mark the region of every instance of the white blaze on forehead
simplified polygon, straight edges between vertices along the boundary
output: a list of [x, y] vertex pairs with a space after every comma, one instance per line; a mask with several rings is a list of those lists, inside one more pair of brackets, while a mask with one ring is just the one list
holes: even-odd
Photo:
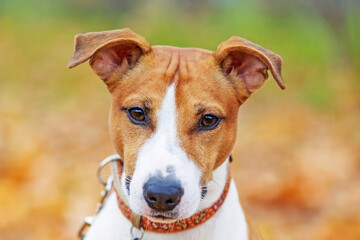
[[174, 83], [167, 90], [160, 109], [157, 112], [157, 125], [155, 133], [150, 137], [140, 149], [130, 187], [129, 205], [136, 213], [148, 215], [151, 211], [144, 199], [143, 194], [143, 186], [151, 176], [161, 173], [164, 178], [169, 174], [173, 174], [181, 183], [184, 193], [178, 206], [173, 211], [178, 212], [180, 219], [194, 214], [201, 200], [200, 179], [201, 173], [199, 169], [187, 155], [180, 145], [177, 134], [177, 117], [175, 92], [176, 88]]
[[[154, 141], [156, 141], [156, 145], [163, 148], [161, 151], [168, 152], [166, 154], [176, 154], [176, 148], [179, 144], [177, 137], [176, 115], [177, 115], [176, 111], [175, 90], [175, 84], [172, 84], [168, 89], [164, 98], [161, 109], [157, 112], [157, 129], [154, 137]], [[167, 175], [165, 170], [161, 168], [163, 175]]]

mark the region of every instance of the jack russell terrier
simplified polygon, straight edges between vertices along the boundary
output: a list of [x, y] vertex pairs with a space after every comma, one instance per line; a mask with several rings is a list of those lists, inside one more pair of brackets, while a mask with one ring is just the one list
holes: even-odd
[[72, 68], [88, 60], [92, 69], [103, 80], [112, 96], [109, 125], [113, 144], [122, 161], [118, 161], [116, 169], [113, 173], [115, 191], [111, 193], [86, 235], [85, 240], [124, 240], [133, 239], [156, 240], [217, 240], [221, 239], [244, 240], [262, 239], [255, 226], [240, 205], [236, 188], [229, 171], [229, 157], [236, 138], [238, 109], [255, 90], [261, 87], [268, 76], [268, 69], [281, 88], [285, 88], [281, 74], [281, 57], [258, 45], [239, 37], [233, 37], [219, 45], [215, 52], [196, 48], [180, 48], [168, 46], [152, 46], [141, 36], [128, 29], [78, 34], [75, 39], [75, 51], [67, 67]]

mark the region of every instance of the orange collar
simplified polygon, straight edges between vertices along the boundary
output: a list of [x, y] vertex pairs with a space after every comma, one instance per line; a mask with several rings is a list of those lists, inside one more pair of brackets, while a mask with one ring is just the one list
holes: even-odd
[[[194, 228], [205, 222], [211, 218], [220, 208], [225, 200], [228, 193], [231, 181], [230, 168], [229, 168], [227, 181], [220, 197], [213, 205], [195, 214], [188, 218], [184, 219], [180, 219], [172, 223], [167, 223], [155, 222], [143, 216], [141, 217], [140, 224], [143, 230], [148, 231], [163, 233], [171, 233], [178, 232]], [[119, 208], [125, 217], [131, 221], [132, 211], [124, 202], [116, 191]], [[122, 162], [118, 160], [117, 168], [119, 177], [122, 175]]]

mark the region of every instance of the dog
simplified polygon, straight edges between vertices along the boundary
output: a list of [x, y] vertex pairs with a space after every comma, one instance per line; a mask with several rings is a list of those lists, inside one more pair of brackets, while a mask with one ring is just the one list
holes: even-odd
[[111, 138], [116, 151], [124, 162], [117, 163], [117, 170], [114, 174], [115, 191], [111, 193], [86, 235], [85, 240], [111, 240], [134, 239], [155, 240], [212, 239], [253, 240], [262, 239], [256, 227], [239, 202], [237, 189], [229, 171], [229, 159], [236, 137], [238, 109], [254, 91], [261, 87], [268, 76], [268, 69], [281, 88], [285, 88], [281, 73], [282, 58], [270, 51], [245, 39], [235, 36], [221, 43], [215, 52], [197, 48], [180, 48], [169, 46], [152, 46], [141, 36], [126, 28], [117, 30], [79, 34], [75, 38], [75, 51], [67, 67], [72, 68], [88, 60], [91, 67], [99, 78], [103, 80], [112, 96], [109, 124]]

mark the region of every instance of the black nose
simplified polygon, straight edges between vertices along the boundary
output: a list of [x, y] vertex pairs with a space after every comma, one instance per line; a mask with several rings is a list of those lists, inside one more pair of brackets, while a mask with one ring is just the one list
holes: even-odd
[[179, 181], [166, 179], [161, 177], [155, 177], [151, 178], [146, 182], [143, 188], [143, 194], [146, 201], [150, 208], [161, 212], [170, 211], [174, 209], [179, 203], [183, 194], [183, 189]]

